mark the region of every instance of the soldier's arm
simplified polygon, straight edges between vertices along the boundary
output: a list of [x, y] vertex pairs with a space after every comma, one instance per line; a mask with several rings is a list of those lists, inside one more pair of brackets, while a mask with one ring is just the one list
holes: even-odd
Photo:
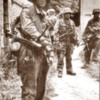
[[59, 37], [58, 38], [59, 34], [58, 32], [59, 30], [59, 26], [60, 20], [58, 19], [55, 24], [54, 27], [53, 33], [52, 34], [54, 38], [54, 41], [57, 41]]
[[74, 21], [71, 21], [72, 31], [72, 35], [75, 37], [77, 37], [77, 34], [75, 25]]
[[76, 30], [75, 24], [72, 20], [72, 37], [74, 40], [74, 45], [75, 45], [79, 46], [78, 35], [77, 31]]
[[57, 33], [59, 29], [59, 21], [60, 23], [59, 19], [57, 20], [56, 21], [56, 22], [54, 26], [54, 31], [53, 35], [57, 34]]
[[91, 20], [87, 23], [87, 24], [84, 32], [82, 37], [85, 38], [90, 32]]
[[40, 34], [37, 29], [35, 25], [35, 22], [34, 24], [30, 18], [29, 13], [29, 12], [28, 8], [26, 8], [22, 10], [20, 17], [21, 29], [28, 34], [30, 34], [32, 37], [37, 38], [39, 35], [40, 37]]

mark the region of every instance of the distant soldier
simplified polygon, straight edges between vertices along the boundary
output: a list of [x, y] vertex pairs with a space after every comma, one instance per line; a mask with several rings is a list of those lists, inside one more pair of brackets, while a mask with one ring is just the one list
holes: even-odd
[[[54, 9], [52, 8], [51, 8], [47, 10], [45, 20], [48, 26], [48, 29], [45, 34], [47, 36], [50, 38], [51, 38], [51, 43], [53, 44], [54, 37], [55, 29], [55, 25], [58, 19], [56, 15], [56, 13]], [[52, 64], [50, 65], [51, 67], [54, 61], [54, 50], [52, 47], [51, 49], [49, 48], [49, 53], [48, 51], [49, 59], [49, 64]], [[47, 46], [49, 47], [49, 45]]]
[[70, 19], [71, 13], [72, 15], [72, 10], [69, 8], [64, 8], [62, 12], [62, 14], [64, 18], [58, 21], [60, 22], [56, 23], [58, 24], [57, 27], [58, 25], [58, 30], [56, 34], [55, 33], [55, 38], [56, 42], [58, 39], [58, 43], [55, 42], [57, 47], [58, 62], [57, 67], [58, 73], [58, 77], [62, 77], [64, 62], [63, 64], [64, 55], [66, 58], [66, 73], [70, 75], [77, 75], [75, 74], [77, 73], [73, 72], [72, 65], [72, 57], [71, 57], [73, 50], [73, 46], [75, 43], [76, 37], [75, 30], [75, 26], [74, 22]]
[[55, 10], [51, 8], [52, 9], [48, 9], [47, 12], [47, 16], [49, 17], [57, 15], [56, 14]]
[[56, 15], [56, 13], [54, 9], [48, 9], [47, 12], [46, 17], [46, 21], [49, 25], [50, 23], [49, 35], [51, 36], [52, 42], [53, 44], [53, 34], [54, 36], [53, 32], [54, 33], [53, 31], [55, 31], [54, 27], [55, 29], [55, 25], [58, 19]]
[[89, 66], [91, 58], [92, 53], [93, 49], [94, 51], [93, 55], [92, 60], [96, 62], [98, 61], [98, 57], [97, 59], [100, 48], [100, 18], [99, 17], [100, 13], [100, 9], [94, 9], [93, 12], [94, 17], [93, 15], [93, 17], [88, 23], [86, 27], [85, 31], [83, 35], [83, 40], [85, 43], [85, 55], [84, 53], [85, 59], [85, 63], [83, 67], [81, 68], [87, 68]]

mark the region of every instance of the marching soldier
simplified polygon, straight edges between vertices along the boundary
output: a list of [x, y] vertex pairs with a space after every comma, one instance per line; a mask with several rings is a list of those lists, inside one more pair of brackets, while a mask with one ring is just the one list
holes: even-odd
[[[89, 67], [90, 62], [91, 58], [91, 54], [92, 56], [92, 60], [95, 62], [99, 61], [98, 60], [98, 55], [100, 48], [100, 18], [99, 17], [100, 13], [100, 9], [94, 9], [93, 12], [93, 17], [88, 23], [86, 27], [85, 31], [83, 35], [83, 42], [84, 40], [86, 47], [85, 45], [85, 50], [84, 54], [85, 58], [85, 63], [83, 67], [81, 68], [85, 68]], [[93, 49], [94, 51], [93, 56], [92, 53]]]
[[75, 30], [75, 26], [74, 22], [70, 19], [72, 12], [73, 11], [69, 8], [64, 8], [62, 12], [62, 14], [64, 18], [60, 20], [59, 21], [56, 26], [58, 26], [57, 30], [58, 28], [58, 30], [56, 34], [55, 35], [55, 40], [58, 41], [60, 41], [55, 45], [57, 45], [57, 49], [58, 61], [57, 67], [58, 73], [58, 77], [62, 77], [64, 62], [63, 64], [64, 55], [66, 58], [66, 69], [67, 69], [66, 73], [70, 75], [77, 75], [75, 74], [77, 73], [73, 72], [72, 63], [72, 58], [71, 56], [73, 51], [73, 47], [75, 44], [76, 37]]
[[[23, 86], [22, 87], [22, 100], [43, 100], [43, 98], [45, 90], [45, 86], [46, 78], [48, 70], [48, 66], [47, 61], [43, 53], [40, 52], [42, 52], [41, 49], [37, 51], [37, 49], [35, 48], [30, 47], [29, 45], [25, 46], [23, 45], [21, 48], [19, 56], [19, 65], [21, 78]], [[40, 43], [44, 43], [44, 42], [46, 39], [46, 37], [44, 37], [44, 33], [45, 29], [43, 32], [43, 25], [44, 21], [45, 13], [43, 9], [49, 2], [49, 0], [28, 0], [32, 2], [32, 5], [28, 7], [23, 8], [22, 12], [21, 13], [20, 18], [21, 34], [24, 38], [31, 42], [38, 41]], [[27, 48], [28, 47], [30, 48]]]

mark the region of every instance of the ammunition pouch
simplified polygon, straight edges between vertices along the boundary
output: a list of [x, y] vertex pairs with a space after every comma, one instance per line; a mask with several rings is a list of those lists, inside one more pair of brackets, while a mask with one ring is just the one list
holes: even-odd
[[70, 37], [70, 36], [66, 34], [67, 35], [65, 35], [60, 38], [59, 39], [60, 42], [66, 41], [71, 38]]
[[76, 36], [70, 35], [64, 35], [64, 36], [60, 38], [61, 43], [63, 41], [67, 42], [67, 40], [70, 40], [70, 43], [74, 43], [73, 44], [78, 46], [79, 44], [77, 38], [74, 37]]

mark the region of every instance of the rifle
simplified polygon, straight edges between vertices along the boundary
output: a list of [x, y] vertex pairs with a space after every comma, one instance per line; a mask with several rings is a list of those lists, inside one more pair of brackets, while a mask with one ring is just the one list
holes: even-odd
[[85, 45], [84, 51], [85, 49], [86, 47], [88, 51], [89, 49], [89, 47], [87, 42], [89, 42], [89, 40], [85, 40], [81, 45], [80, 43], [80, 46]]
[[80, 46], [86, 44], [87, 46], [87, 42], [91, 40], [92, 41], [97, 38], [100, 38], [96, 36], [99, 35], [95, 33], [93, 34], [87, 34], [84, 39], [86, 41], [84, 43], [80, 44]]
[[91, 39], [100, 38], [100, 26], [96, 26], [90, 27], [89, 25], [88, 30], [89, 28], [89, 32], [86, 37], [89, 39]]
[[68, 33], [65, 33], [61, 35], [60, 34], [59, 39], [66, 35], [68, 35]]
[[75, 38], [77, 39], [73, 38], [73, 36], [71, 37], [71, 35], [73, 32], [71, 30], [70, 34], [66, 33], [65, 33], [61, 35], [60, 35], [59, 39], [66, 35], [68, 35], [68, 38], [72, 37], [70, 38], [75, 39], [73, 40], [72, 40], [74, 44], [75, 45], [79, 46], [79, 44], [77, 38]]

